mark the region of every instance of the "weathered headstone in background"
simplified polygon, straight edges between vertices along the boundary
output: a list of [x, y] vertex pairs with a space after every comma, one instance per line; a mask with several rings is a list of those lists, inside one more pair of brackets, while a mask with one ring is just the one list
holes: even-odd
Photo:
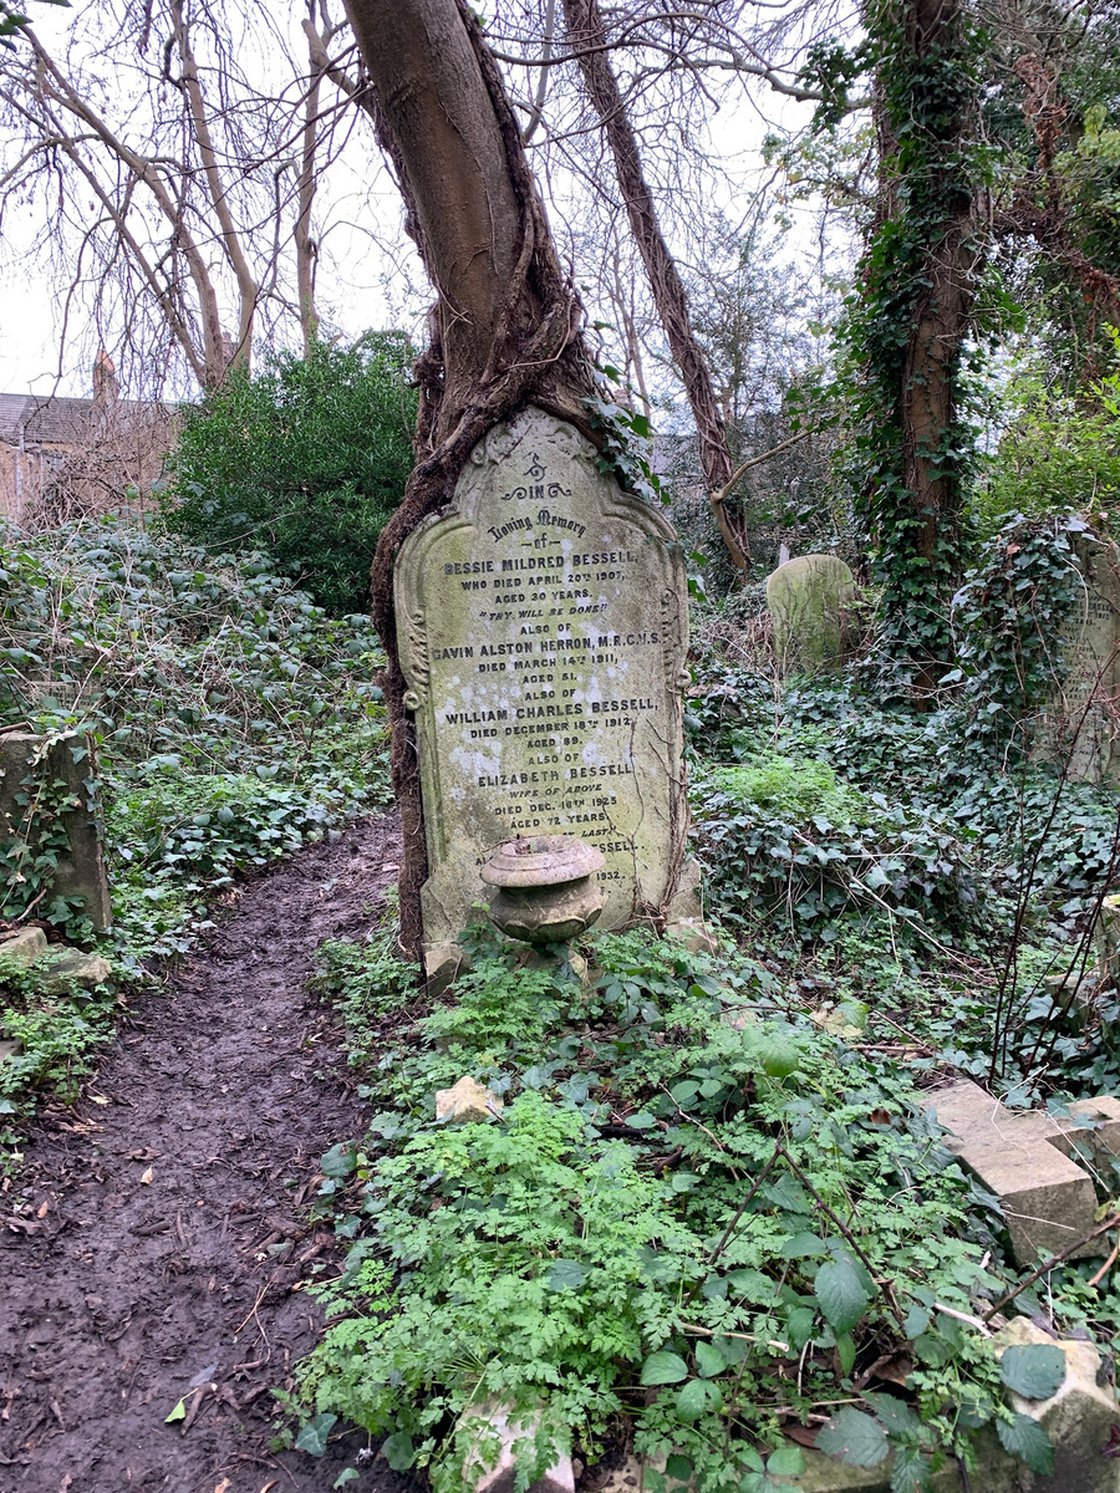
[[1120, 550], [1115, 544], [1083, 536], [1075, 541], [1073, 552], [1085, 586], [1056, 645], [1055, 658], [1062, 674], [1053, 696], [1035, 720], [1035, 754], [1060, 766], [1068, 762], [1067, 775], [1075, 781], [1120, 783]]
[[843, 663], [846, 651], [846, 613], [854, 592], [853, 576], [848, 566], [836, 556], [822, 554], [796, 557], [779, 566], [766, 580], [766, 598], [772, 621], [775, 652], [780, 672], [819, 672], [838, 667]]
[[97, 930], [109, 927], [111, 912], [98, 815], [93, 800], [94, 758], [89, 736], [74, 732], [58, 736], [42, 736], [20, 731], [0, 732], [0, 843], [4, 844], [7, 864], [0, 862], [0, 875], [25, 876], [23, 861], [55, 862], [46, 882], [47, 891], [31, 915], [46, 917], [53, 896], [74, 899]]
[[607, 897], [599, 927], [615, 927], [672, 901], [680, 874], [686, 825], [680, 692], [685, 680], [687, 592], [681, 551], [666, 519], [597, 470], [595, 450], [574, 428], [534, 408], [492, 431], [476, 448], [457, 485], [453, 506], [423, 523], [403, 545], [396, 569], [395, 602], [408, 709], [415, 711], [429, 868], [421, 902], [426, 947], [452, 943], [486, 893], [477, 870], [491, 848], [517, 835], [577, 834], [603, 851], [607, 863], [599, 878]]

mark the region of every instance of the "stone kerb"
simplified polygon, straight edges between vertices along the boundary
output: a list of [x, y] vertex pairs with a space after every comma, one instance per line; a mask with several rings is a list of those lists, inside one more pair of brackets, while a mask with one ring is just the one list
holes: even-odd
[[605, 905], [598, 926], [612, 928], [671, 902], [680, 876], [686, 820], [681, 692], [686, 679], [687, 589], [681, 550], [664, 515], [625, 493], [597, 468], [595, 450], [574, 428], [534, 408], [490, 432], [475, 450], [456, 487], [453, 505], [423, 522], [402, 547], [395, 573], [395, 600], [402, 665], [417, 731], [429, 875], [421, 896], [425, 945], [430, 951], [454, 940], [486, 893], [478, 869], [494, 847], [519, 835], [576, 835], [603, 852]]
[[846, 654], [846, 613], [854, 593], [854, 579], [849, 567], [835, 555], [817, 554], [797, 557], [782, 564], [768, 577], [766, 584], [767, 605], [772, 619], [774, 648], [780, 672], [820, 672], [841, 666]]
[[[0, 838], [10, 843], [51, 833], [61, 823], [65, 838], [44, 906], [56, 895], [77, 900], [95, 928], [106, 929], [112, 920], [100, 825], [91, 787], [95, 770], [92, 740], [76, 731], [57, 736], [42, 736], [23, 731], [0, 732]], [[66, 806], [60, 815], [49, 811], [53, 795], [60, 795]], [[43, 811], [29, 817], [26, 797]]]

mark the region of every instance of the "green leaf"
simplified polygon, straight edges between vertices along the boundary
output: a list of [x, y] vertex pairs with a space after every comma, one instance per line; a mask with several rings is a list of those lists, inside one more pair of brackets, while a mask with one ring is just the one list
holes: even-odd
[[889, 1449], [886, 1433], [882, 1425], [870, 1416], [850, 1407], [844, 1407], [823, 1426], [816, 1440], [817, 1449], [852, 1466], [871, 1467], [879, 1465], [887, 1456]]
[[697, 1345], [695, 1353], [698, 1373], [704, 1378], [710, 1378], [723, 1372], [727, 1366], [723, 1354], [711, 1343], [702, 1341]]
[[1057, 1345], [1034, 1344], [1008, 1347], [1000, 1361], [1000, 1372], [1003, 1383], [1025, 1398], [1035, 1400], [1048, 1399], [1055, 1393], [1065, 1378], [1066, 1362], [1064, 1350]]
[[326, 1450], [329, 1434], [338, 1418], [334, 1413], [324, 1412], [317, 1415], [302, 1426], [294, 1444], [296, 1449], [303, 1451], [314, 1457], [322, 1456]]
[[646, 1359], [642, 1367], [640, 1378], [641, 1385], [648, 1387], [652, 1386], [679, 1383], [686, 1379], [689, 1373], [688, 1366], [684, 1359], [677, 1354], [667, 1350], [657, 1351]]
[[332, 1489], [337, 1490], [358, 1479], [360, 1474], [357, 1468], [351, 1466], [343, 1469], [332, 1485]]
[[413, 1464], [415, 1453], [411, 1436], [403, 1432], [398, 1432], [389, 1436], [382, 1444], [381, 1451], [388, 1465], [394, 1472], [406, 1472]]
[[356, 1151], [353, 1144], [343, 1142], [331, 1147], [323, 1156], [320, 1162], [320, 1170], [325, 1178], [342, 1178], [351, 1174], [356, 1168]]
[[870, 1300], [855, 1262], [845, 1253], [819, 1267], [813, 1288], [825, 1317], [837, 1334], [846, 1332], [858, 1322]]
[[845, 1378], [850, 1375], [855, 1363], [856, 1353], [855, 1343], [851, 1332], [836, 1334], [836, 1346], [841, 1372]]
[[805, 1470], [805, 1460], [801, 1449], [793, 1444], [776, 1449], [768, 1458], [766, 1468], [768, 1474], [774, 1476], [798, 1476]]
[[890, 1482], [891, 1493], [923, 1493], [928, 1487], [928, 1479], [931, 1468], [929, 1460], [917, 1448], [910, 1446], [898, 1446], [895, 1450]]
[[184, 1397], [175, 1406], [172, 1410], [165, 1418], [165, 1424], [174, 1424], [184, 1420], [186, 1415], [186, 1403]]
[[691, 1422], [697, 1419], [709, 1409], [717, 1407], [723, 1400], [715, 1386], [700, 1379], [692, 1379], [678, 1391], [675, 1402], [676, 1413], [680, 1419]]
[[1045, 1428], [1030, 1416], [1017, 1413], [1011, 1421], [997, 1420], [996, 1427], [998, 1438], [1005, 1449], [1022, 1460], [1033, 1471], [1044, 1476], [1052, 1473], [1054, 1465], [1054, 1450]]
[[693, 1464], [689, 1458], [678, 1453], [673, 1453], [667, 1458], [665, 1471], [671, 1477], [677, 1480], [686, 1482], [691, 1479], [693, 1471]]
[[759, 1061], [765, 1073], [771, 1077], [780, 1079], [789, 1076], [797, 1070], [801, 1060], [801, 1051], [795, 1040], [769, 1034], [761, 1040], [758, 1050]]
[[558, 1259], [552, 1262], [546, 1284], [547, 1288], [554, 1291], [575, 1289], [583, 1284], [589, 1272], [588, 1267], [578, 1261], [567, 1259]]

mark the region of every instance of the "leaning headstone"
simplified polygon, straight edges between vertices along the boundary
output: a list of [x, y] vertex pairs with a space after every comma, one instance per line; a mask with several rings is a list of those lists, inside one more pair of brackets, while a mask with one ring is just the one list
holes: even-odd
[[854, 590], [854, 580], [849, 567], [835, 555], [820, 554], [795, 557], [779, 566], [766, 580], [766, 598], [772, 621], [774, 648], [780, 672], [822, 672], [843, 664], [846, 650], [846, 615]]
[[1074, 542], [1073, 553], [1083, 583], [1074, 610], [1058, 638], [1054, 657], [1059, 666], [1059, 682], [1035, 722], [1035, 754], [1066, 769], [1069, 779], [1094, 783], [1120, 783], [1120, 547], [1082, 535]]
[[[0, 876], [7, 874], [17, 890], [29, 873], [22, 868], [33, 861], [54, 863], [33, 915], [49, 916], [52, 899], [63, 896], [98, 929], [107, 928], [112, 918], [95, 795], [93, 745], [88, 736], [75, 732], [54, 736], [42, 736], [20, 731], [0, 732], [0, 843], [6, 852], [0, 863]], [[7, 897], [11, 889], [0, 888]]]
[[520, 836], [577, 835], [603, 852], [604, 929], [666, 909], [678, 887], [686, 826], [680, 692], [685, 682], [687, 595], [682, 552], [666, 519], [598, 470], [596, 450], [573, 427], [535, 408], [496, 428], [477, 446], [457, 484], [452, 505], [425, 521], [404, 543], [395, 572], [395, 602], [407, 707], [415, 714], [429, 873], [421, 898], [426, 949], [452, 943], [486, 893], [478, 869], [495, 846]]

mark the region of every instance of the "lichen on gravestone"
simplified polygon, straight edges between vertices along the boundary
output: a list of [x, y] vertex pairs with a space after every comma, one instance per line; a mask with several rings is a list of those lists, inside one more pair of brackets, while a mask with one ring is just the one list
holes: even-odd
[[480, 441], [457, 484], [452, 505], [426, 519], [402, 546], [395, 573], [395, 604], [407, 706], [416, 725], [429, 873], [421, 898], [425, 945], [429, 952], [456, 939], [485, 893], [478, 869], [493, 848], [520, 835], [575, 835], [603, 852], [605, 905], [598, 926], [609, 929], [669, 907], [680, 881], [686, 824], [681, 691], [686, 680], [687, 588], [682, 552], [665, 517], [599, 470], [596, 450], [573, 426], [530, 407]]

